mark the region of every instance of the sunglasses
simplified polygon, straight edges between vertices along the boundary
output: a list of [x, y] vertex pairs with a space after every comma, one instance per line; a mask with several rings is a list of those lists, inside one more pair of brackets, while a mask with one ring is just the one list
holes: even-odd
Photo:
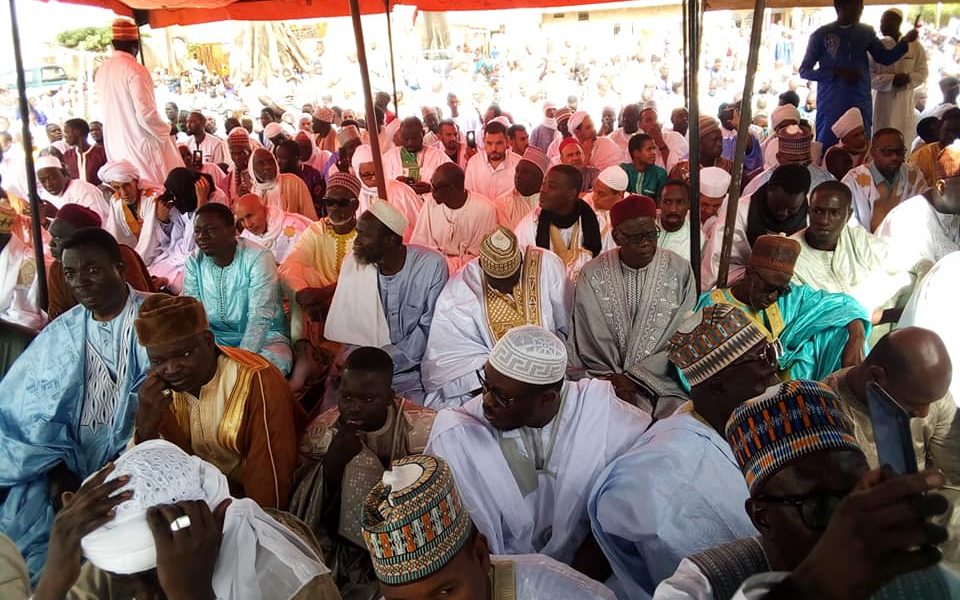
[[821, 531], [826, 529], [833, 514], [846, 495], [827, 493], [802, 496], [757, 496], [754, 501], [790, 506], [797, 509], [800, 513], [802, 522], [812, 530]]
[[646, 232], [627, 234], [627, 233], [620, 232], [620, 234], [627, 243], [633, 245], [640, 245], [644, 243], [655, 244], [659, 238], [660, 232], [659, 227]]
[[783, 355], [782, 346], [779, 340], [765, 344], [762, 351], [758, 354], [750, 356], [750, 355], [742, 357], [734, 361], [730, 366], [748, 364], [761, 361], [778, 371], [780, 367], [780, 357]]
[[348, 208], [355, 199], [346, 199], [324, 198], [323, 202], [325, 206], [330, 207]]
[[763, 286], [760, 292], [765, 295], [774, 293], [779, 297], [788, 296], [791, 292], [791, 288], [789, 285], [783, 286], [778, 286], [767, 281], [757, 274], [757, 278], [759, 279]]

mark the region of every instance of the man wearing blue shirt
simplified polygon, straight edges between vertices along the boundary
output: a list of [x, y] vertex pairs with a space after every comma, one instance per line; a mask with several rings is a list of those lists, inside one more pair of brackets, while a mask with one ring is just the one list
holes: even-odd
[[838, 140], [829, 128], [846, 111], [853, 106], [859, 108], [864, 119], [866, 132], [869, 136], [872, 123], [872, 102], [867, 52], [878, 64], [891, 65], [905, 54], [909, 44], [917, 39], [918, 33], [916, 28], [904, 35], [896, 45], [889, 49], [883, 45], [872, 27], [859, 23], [863, 8], [863, 0], [833, 0], [838, 20], [816, 30], [810, 38], [799, 72], [801, 77], [818, 83], [817, 94], [816, 133], [825, 150]]

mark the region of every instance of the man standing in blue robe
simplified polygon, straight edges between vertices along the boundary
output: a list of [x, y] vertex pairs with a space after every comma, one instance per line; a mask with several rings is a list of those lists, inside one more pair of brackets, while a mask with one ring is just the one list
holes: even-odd
[[825, 150], [836, 143], [837, 139], [830, 127], [851, 107], [859, 108], [864, 119], [866, 134], [870, 136], [872, 121], [872, 107], [871, 84], [868, 54], [879, 64], [890, 65], [897, 61], [907, 52], [909, 44], [917, 39], [918, 32], [916, 28], [904, 35], [896, 45], [888, 50], [877, 36], [873, 28], [859, 22], [863, 9], [863, 0], [833, 0], [838, 20], [816, 30], [810, 37], [804, 58], [799, 69], [800, 76], [807, 80], [817, 82], [816, 138]]
[[47, 326], [18, 359], [0, 385], [0, 531], [12, 538], [25, 558], [35, 583], [45, 560], [50, 529], [63, 492], [76, 492], [81, 481], [118, 455], [132, 437], [138, 390], [149, 368], [149, 360], [135, 333], [134, 322], [144, 295], [132, 289], [123, 279], [123, 263], [117, 241], [103, 229], [82, 229], [63, 244], [62, 261], [65, 279], [78, 304]]

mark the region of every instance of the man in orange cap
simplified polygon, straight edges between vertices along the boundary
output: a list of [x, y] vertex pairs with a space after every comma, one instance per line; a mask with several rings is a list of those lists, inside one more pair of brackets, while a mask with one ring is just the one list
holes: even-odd
[[760, 327], [771, 342], [778, 342], [782, 350], [780, 357], [780, 375], [783, 380], [802, 379], [822, 379], [843, 366], [855, 366], [863, 361], [867, 336], [871, 327], [870, 317], [861, 304], [846, 294], [820, 291], [804, 285], [791, 284], [795, 265], [801, 251], [800, 243], [795, 239], [774, 235], [761, 235], [754, 244], [744, 277], [732, 286], [703, 294], [697, 308], [721, 303], [733, 305], [740, 309]]
[[149, 71], [135, 60], [139, 47], [139, 32], [137, 26], [129, 19], [116, 19], [113, 24], [113, 53], [97, 71], [95, 81], [100, 110], [107, 124], [104, 128], [105, 144], [108, 160], [127, 160], [135, 166], [145, 181], [163, 182], [172, 169], [183, 166], [183, 161], [170, 136], [170, 125], [162, 119], [157, 109], [154, 97], [154, 86]]

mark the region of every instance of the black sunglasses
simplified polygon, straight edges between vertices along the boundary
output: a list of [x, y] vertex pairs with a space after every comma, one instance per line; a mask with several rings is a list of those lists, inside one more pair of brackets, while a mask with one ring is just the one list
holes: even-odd
[[794, 507], [800, 512], [801, 519], [806, 526], [813, 530], [822, 531], [826, 529], [833, 514], [846, 495], [842, 494], [824, 493], [826, 494], [814, 494], [802, 496], [771, 496], [763, 495], [755, 497], [755, 501], [778, 504]]

